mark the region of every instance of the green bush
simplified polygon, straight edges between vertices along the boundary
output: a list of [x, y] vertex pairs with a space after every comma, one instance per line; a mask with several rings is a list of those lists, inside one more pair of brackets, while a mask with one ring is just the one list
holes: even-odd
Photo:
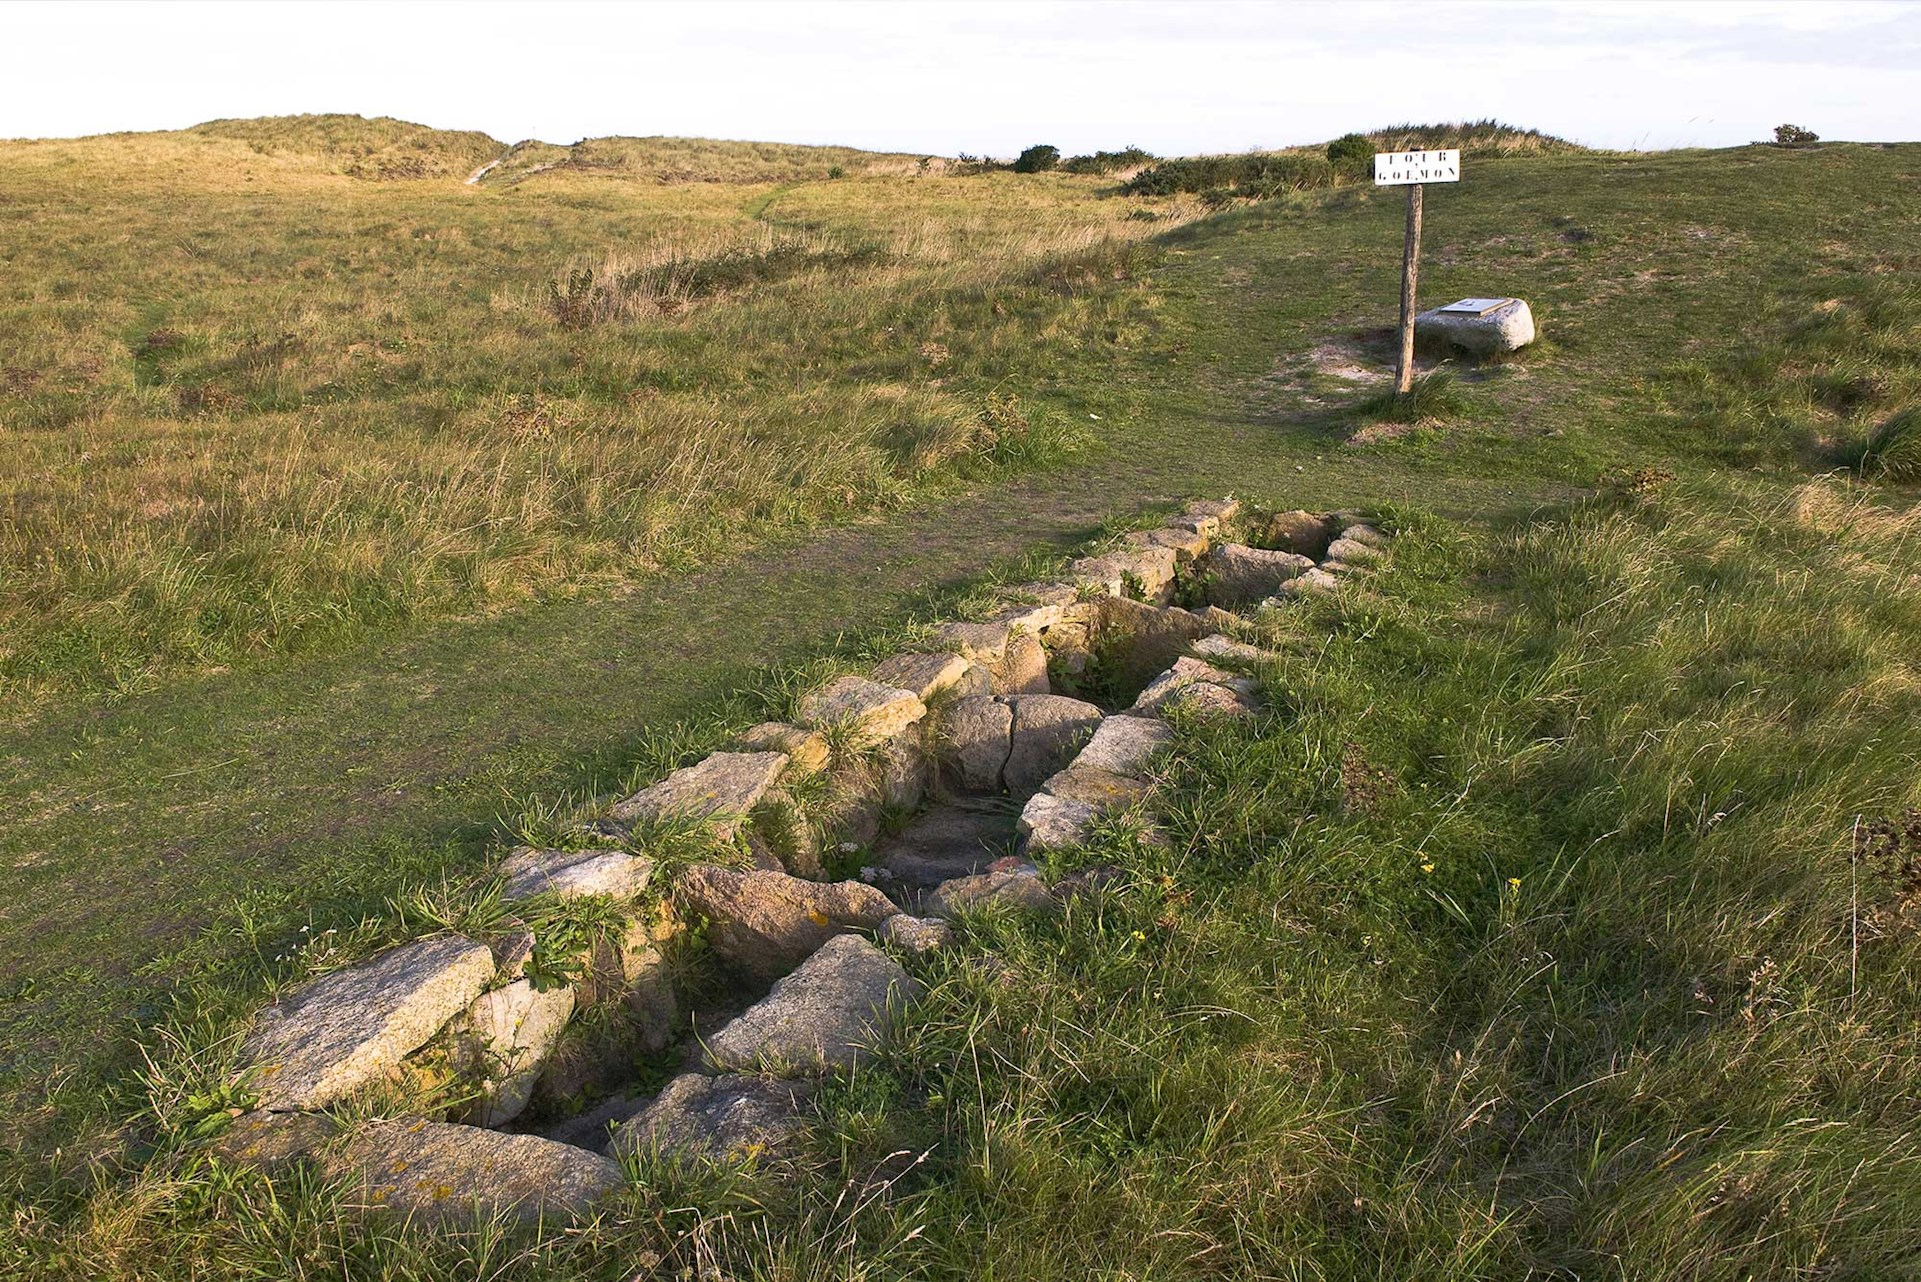
[[1066, 173], [1104, 175], [1124, 169], [1130, 169], [1151, 163], [1157, 158], [1153, 154], [1139, 147], [1130, 145], [1118, 151], [1100, 151], [1087, 155], [1075, 156], [1061, 163], [1060, 168]]
[[1059, 149], [1053, 145], [1037, 144], [1023, 150], [1013, 163], [1013, 171], [1019, 173], [1036, 173], [1056, 168], [1060, 161]]
[[1326, 158], [1340, 175], [1357, 177], [1367, 173], [1376, 150], [1373, 141], [1364, 134], [1350, 133], [1327, 143]]
[[1229, 198], [1266, 199], [1287, 191], [1329, 187], [1335, 183], [1335, 168], [1325, 156], [1297, 153], [1255, 153], [1236, 156], [1200, 157], [1166, 160], [1140, 172], [1122, 186], [1125, 193], [1133, 195], [1162, 196], [1180, 193], [1223, 193]]
[[1811, 144], [1819, 141], [1819, 135], [1798, 125], [1790, 124], [1780, 124], [1775, 129], [1775, 141], [1778, 145], [1789, 146], [1797, 146]]

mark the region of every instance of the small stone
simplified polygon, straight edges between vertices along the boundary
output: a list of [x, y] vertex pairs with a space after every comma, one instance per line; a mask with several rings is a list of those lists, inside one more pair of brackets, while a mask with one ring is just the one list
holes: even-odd
[[806, 1125], [801, 1110], [813, 1091], [812, 1084], [733, 1074], [712, 1077], [690, 1072], [673, 1079], [654, 1100], [618, 1127], [608, 1147], [614, 1157], [650, 1154], [695, 1158], [719, 1162], [749, 1162], [780, 1153]]
[[1011, 752], [1013, 711], [1007, 704], [993, 698], [978, 697], [959, 700], [945, 711], [940, 724], [941, 757], [946, 771], [962, 791], [974, 793], [997, 793], [1002, 790], [1004, 770]]
[[523, 1223], [582, 1214], [625, 1182], [618, 1165], [603, 1156], [533, 1135], [511, 1134], [470, 1126], [415, 1119], [367, 1122], [337, 1151], [330, 1151], [322, 1166], [333, 1177], [358, 1177], [372, 1206], [418, 1220], [440, 1224], [463, 1223], [508, 1214]]
[[790, 757], [786, 777], [805, 778], [817, 773], [828, 765], [831, 753], [827, 740], [818, 732], [784, 722], [764, 722], [750, 728], [735, 739], [737, 746], [752, 752], [780, 752]]
[[1391, 541], [1389, 536], [1370, 523], [1357, 521], [1345, 526], [1340, 533], [1342, 537], [1385, 552]]
[[799, 705], [799, 719], [805, 724], [821, 729], [843, 725], [852, 727], [855, 746], [866, 747], [893, 738], [926, 715], [926, 706], [913, 691], [885, 685], [857, 676], [844, 676], [801, 698]]
[[1119, 554], [1109, 554], [1079, 558], [1071, 563], [1069, 569], [1077, 586], [1085, 590], [1109, 596], [1121, 596], [1125, 594], [1127, 563]]
[[1125, 536], [1123, 542], [1131, 548], [1164, 548], [1175, 552], [1177, 565], [1189, 564], [1206, 553], [1209, 547], [1208, 537], [1191, 530], [1175, 528], [1159, 529], [1133, 532]]
[[915, 917], [904, 913], [887, 919], [877, 932], [876, 939], [915, 954], [923, 954], [951, 946], [954, 932], [948, 923], [939, 919]]
[[678, 895], [712, 921], [710, 940], [716, 955], [741, 969], [762, 978], [780, 975], [806, 959], [829, 940], [847, 930], [871, 930], [900, 910], [880, 891], [858, 881], [820, 884], [769, 871], [746, 872], [699, 864], [684, 871], [677, 885]]
[[1182, 658], [1147, 687], [1130, 710], [1139, 715], [1157, 714], [1169, 699], [1184, 687], [1198, 683], [1210, 684], [1251, 699], [1258, 693], [1258, 685], [1253, 679], [1228, 672], [1195, 658]]
[[1006, 622], [988, 623], [953, 622], [940, 625], [932, 630], [931, 639], [938, 648], [946, 649], [985, 665], [990, 665], [1002, 658], [1011, 633], [1010, 626]]
[[1327, 560], [1357, 565], [1369, 565], [1385, 559], [1385, 553], [1374, 547], [1345, 535], [1328, 546]]
[[1238, 500], [1228, 499], [1215, 501], [1199, 501], [1189, 504], [1180, 516], [1169, 522], [1169, 526], [1191, 530], [1211, 537], [1217, 534], [1240, 513], [1241, 505]]
[[1064, 800], [1086, 804], [1103, 813], [1126, 808], [1144, 799], [1150, 791], [1149, 783], [1135, 777], [1093, 767], [1082, 766], [1078, 763], [1050, 777], [1043, 785], [1043, 793]]
[[975, 684], [974, 673], [986, 677], [986, 671], [978, 664], [957, 654], [897, 654], [883, 661], [873, 669], [873, 679], [886, 685], [911, 691], [925, 703], [950, 690], [957, 696], [986, 693], [986, 689], [965, 688]]
[[784, 752], [714, 753], [695, 765], [671, 772], [665, 779], [622, 800], [608, 812], [617, 823], [633, 824], [690, 820], [714, 820], [718, 837], [731, 841], [742, 822], [786, 768], [789, 758]]
[[1189, 647], [1193, 654], [1204, 659], [1229, 661], [1249, 664], [1268, 662], [1276, 657], [1271, 652], [1215, 633], [1201, 639]]
[[1312, 567], [1313, 561], [1299, 554], [1258, 549], [1235, 543], [1222, 543], [1211, 552], [1206, 563], [1207, 592], [1211, 603], [1224, 606], [1263, 599], [1274, 594], [1284, 582]]
[[943, 883], [928, 897], [928, 912], [949, 917], [959, 911], [995, 905], [1033, 911], [1051, 911], [1059, 905], [1032, 863], [1019, 863], [1012, 868], [998, 868]]
[[1261, 530], [1261, 541], [1275, 549], [1315, 558], [1323, 554], [1327, 545], [1334, 536], [1332, 524], [1328, 519], [1302, 510], [1294, 510], [1277, 514], [1269, 519]]
[[1205, 717], [1220, 715], [1238, 716], [1251, 715], [1257, 708], [1251, 696], [1241, 691], [1208, 682], [1195, 682], [1173, 691], [1162, 704], [1162, 711], [1179, 710], [1187, 714]]
[[1056, 849], [1082, 844], [1101, 813], [1100, 808], [1087, 802], [1041, 793], [1031, 798], [1023, 809], [1018, 826], [1029, 852]]
[[1195, 612], [1196, 617], [1210, 630], [1221, 631], [1228, 630], [1239, 626], [1244, 622], [1238, 615], [1214, 605], [1208, 605]]
[[1098, 707], [1090, 703], [1056, 695], [1022, 695], [1006, 700], [1012, 710], [1011, 748], [1003, 776], [1007, 790], [1020, 797], [1034, 792], [1047, 777], [1064, 767], [1098, 727], [1103, 715]]
[[242, 1051], [262, 1108], [283, 1111], [320, 1108], [385, 1075], [471, 1003], [494, 975], [494, 961], [487, 946], [457, 935], [415, 941], [390, 949], [363, 963], [311, 980], [260, 1013]]
[[630, 898], [646, 888], [656, 867], [652, 859], [615, 850], [559, 851], [522, 846], [511, 851], [499, 870], [506, 879], [503, 897], [508, 903], [546, 893], [562, 899], [596, 895]]
[[897, 963], [869, 941], [853, 935], [840, 935], [828, 940], [797, 969], [775, 984], [767, 996], [719, 1030], [707, 1046], [707, 1060], [717, 1071], [762, 1066], [777, 1072], [811, 1072], [854, 1067], [868, 1056], [873, 1039], [887, 1024], [890, 1003], [911, 1000], [920, 989]]
[[480, 995], [449, 1028], [462, 1059], [483, 1079], [482, 1096], [473, 1104], [474, 1119], [480, 1126], [499, 1126], [517, 1117], [529, 1102], [534, 1084], [575, 1007], [575, 991], [564, 986], [541, 992], [526, 978]]
[[1444, 344], [1481, 356], [1513, 351], [1532, 343], [1537, 335], [1529, 304], [1519, 299], [1510, 299], [1486, 314], [1450, 313], [1438, 308], [1418, 313], [1414, 321], [1415, 338], [1425, 346]]
[[1030, 635], [1038, 635], [1060, 622], [1063, 616], [1063, 607], [1061, 603], [1044, 602], [1009, 606], [996, 614], [993, 621], [1007, 624], [1012, 634], [1026, 633]]
[[1318, 566], [1281, 586], [1280, 592], [1281, 598], [1299, 598], [1310, 594], [1329, 591], [1338, 587], [1339, 582], [1335, 575], [1329, 572], [1322, 566]]
[[1096, 769], [1122, 775], [1138, 775], [1153, 755], [1173, 742], [1174, 732], [1161, 721], [1122, 714], [1104, 718], [1087, 744], [1073, 760], [1074, 769]]
[[1047, 653], [1039, 639], [1026, 633], [1019, 633], [1011, 637], [1003, 657], [993, 668], [994, 687], [997, 692], [1005, 695], [1044, 694], [1049, 692]]

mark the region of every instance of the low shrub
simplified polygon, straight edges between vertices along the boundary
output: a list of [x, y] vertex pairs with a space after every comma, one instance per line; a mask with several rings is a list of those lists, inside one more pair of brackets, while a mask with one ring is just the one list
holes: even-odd
[[1135, 169], [1153, 163], [1157, 158], [1151, 153], [1139, 147], [1130, 145], [1118, 151], [1100, 151], [1090, 154], [1071, 157], [1061, 163], [1060, 168], [1067, 173], [1094, 175], [1105, 175], [1124, 170]]
[[1060, 152], [1056, 146], [1045, 144], [1038, 144], [1024, 149], [1013, 163], [1012, 168], [1015, 173], [1035, 173], [1055, 169], [1060, 163]]
[[1182, 158], [1163, 161], [1135, 175], [1121, 188], [1127, 195], [1164, 196], [1180, 193], [1223, 193], [1227, 198], [1266, 199], [1290, 191], [1330, 187], [1335, 183], [1335, 168], [1325, 156], [1299, 153], [1251, 153], [1246, 155]]
[[1774, 129], [1775, 144], [1785, 146], [1801, 146], [1818, 142], [1820, 137], [1817, 133], [1794, 124], [1783, 123]]

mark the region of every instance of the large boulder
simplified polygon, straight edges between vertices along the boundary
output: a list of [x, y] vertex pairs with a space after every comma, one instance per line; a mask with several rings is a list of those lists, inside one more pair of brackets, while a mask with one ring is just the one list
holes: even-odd
[[404, 1056], [426, 1043], [480, 994], [496, 970], [487, 946], [456, 935], [415, 941], [386, 951], [363, 963], [314, 979], [260, 1013], [241, 1053], [263, 1108], [283, 1111], [318, 1108], [394, 1071]]
[[505, 1214], [523, 1222], [580, 1216], [625, 1182], [619, 1167], [604, 1156], [533, 1135], [511, 1134], [465, 1125], [409, 1119], [367, 1122], [340, 1147], [322, 1150], [322, 1169], [336, 1178], [358, 1178], [371, 1205], [414, 1220], [440, 1224], [465, 1224]]
[[1175, 552], [1177, 565], [1189, 564], [1207, 552], [1209, 545], [1209, 538], [1190, 529], [1165, 528], [1132, 532], [1124, 537], [1123, 543], [1132, 549], [1165, 548]]
[[952, 622], [939, 625], [930, 631], [931, 642], [937, 648], [947, 650], [984, 665], [991, 665], [1002, 658], [1013, 629], [1006, 621], [991, 622]]
[[253, 1166], [269, 1171], [276, 1171], [297, 1160], [308, 1156], [339, 1132], [339, 1124], [329, 1114], [308, 1112], [277, 1112], [260, 1109], [241, 1115], [208, 1144], [208, 1151], [229, 1164]]
[[1262, 600], [1275, 594], [1283, 583], [1312, 568], [1313, 562], [1307, 557], [1293, 553], [1259, 549], [1236, 543], [1223, 543], [1214, 548], [1206, 562], [1207, 596], [1212, 605], [1229, 606]]
[[1046, 779], [1066, 765], [1099, 725], [1103, 715], [1097, 705], [1056, 695], [1024, 695], [1007, 699], [1013, 714], [1010, 752], [1004, 772], [1005, 787], [1016, 796], [1026, 796], [1037, 790]]
[[767, 996], [722, 1028], [707, 1045], [707, 1060], [717, 1071], [762, 1068], [775, 1072], [796, 1073], [852, 1068], [866, 1058], [874, 1040], [888, 1020], [890, 1003], [909, 1000], [920, 991], [899, 964], [869, 941], [851, 934], [829, 939], [795, 971], [777, 982]]
[[745, 818], [786, 768], [789, 758], [785, 752], [715, 752], [693, 766], [674, 771], [663, 780], [617, 803], [608, 813], [615, 822], [626, 825], [693, 820], [712, 820], [720, 838], [730, 841]]
[[774, 1154], [788, 1146], [806, 1124], [802, 1109], [814, 1090], [811, 1083], [735, 1074], [713, 1076], [691, 1073], [674, 1078], [658, 1096], [616, 1129], [608, 1150], [613, 1156], [656, 1155], [695, 1158], [721, 1162], [746, 1162]]
[[646, 888], [654, 871], [654, 860], [617, 850], [560, 851], [522, 846], [511, 851], [499, 870], [506, 881], [502, 897], [509, 902], [547, 893], [563, 899], [602, 894], [627, 899]]
[[940, 722], [940, 753], [944, 771], [951, 784], [963, 792], [985, 794], [1000, 793], [1012, 744], [1013, 710], [1006, 702], [990, 697], [971, 697], [958, 700], [943, 713]]
[[1037, 636], [1022, 632], [1011, 636], [1002, 658], [992, 667], [993, 689], [1002, 695], [1044, 694], [1049, 692], [1048, 653]]
[[822, 730], [834, 727], [846, 727], [854, 747], [868, 747], [894, 738], [925, 716], [927, 707], [915, 692], [852, 675], [841, 677], [802, 697], [796, 710], [801, 723]]
[[[1147, 781], [1131, 776], [1093, 767], [1081, 766], [1078, 761], [1067, 769], [1049, 777], [1043, 786], [1042, 793], [1048, 796], [1091, 806], [1102, 812], [1124, 809], [1141, 801], [1148, 795], [1151, 786]], [[1034, 799], [1030, 799], [1027, 809], [1033, 809]]]
[[448, 1027], [462, 1060], [482, 1081], [481, 1094], [473, 1106], [474, 1121], [483, 1126], [498, 1127], [518, 1116], [526, 1107], [538, 1076], [575, 1007], [574, 989], [561, 985], [541, 992], [526, 978], [482, 994]]
[[678, 895], [711, 921], [710, 942], [717, 955], [747, 973], [767, 978], [780, 975], [802, 962], [833, 937], [847, 930], [871, 930], [900, 910], [879, 890], [859, 882], [817, 883], [766, 870], [742, 871], [700, 864], [684, 871], [677, 885]]
[[1179, 516], [1168, 522], [1170, 527], [1188, 530], [1211, 537], [1221, 534], [1237, 519], [1242, 507], [1241, 501], [1229, 498], [1222, 500], [1203, 500], [1190, 503]]
[[1485, 312], [1451, 312], [1438, 308], [1419, 313], [1414, 324], [1416, 341], [1426, 346], [1450, 346], [1480, 357], [1517, 350], [1533, 342], [1537, 334], [1529, 305], [1521, 299], [1506, 299]]

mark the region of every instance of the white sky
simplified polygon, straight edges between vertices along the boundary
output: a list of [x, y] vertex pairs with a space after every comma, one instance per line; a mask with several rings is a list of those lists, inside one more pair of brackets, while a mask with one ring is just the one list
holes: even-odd
[[211, 118], [342, 111], [563, 143], [605, 134], [666, 134], [853, 145], [885, 150], [1010, 155], [1031, 142], [1053, 142], [1068, 153], [1136, 144], [1167, 155], [1308, 142], [1379, 124], [1493, 116], [1604, 147], [1723, 145], [1760, 139], [1788, 120], [1835, 139], [1921, 139], [1921, 3], [1479, 2], [1430, 3], [1042, 2], [524, 3], [304, 0], [0, 3], [0, 137], [42, 137], [182, 127]]

